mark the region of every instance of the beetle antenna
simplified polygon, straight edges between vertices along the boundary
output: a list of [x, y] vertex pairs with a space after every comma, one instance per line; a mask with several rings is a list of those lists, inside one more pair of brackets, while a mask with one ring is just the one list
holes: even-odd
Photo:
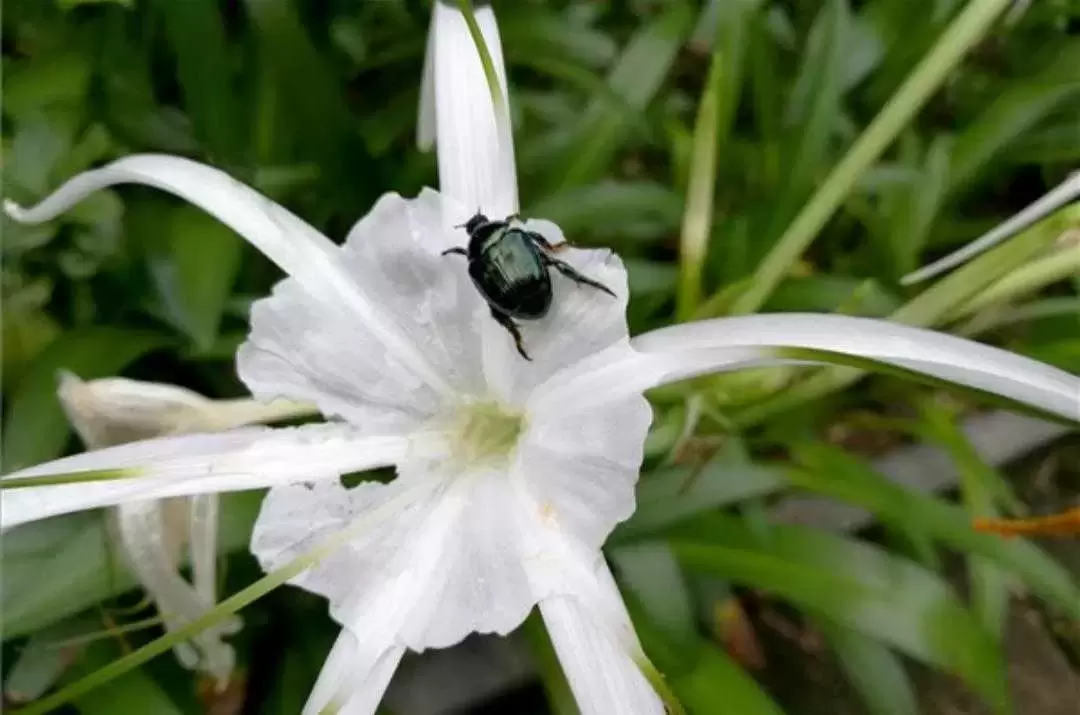
[[473, 223], [479, 217], [482, 221], [486, 221], [486, 217], [481, 213], [480, 207], [478, 207], [475, 214], [471, 218], [465, 222], [454, 226], [455, 229], [462, 228], [468, 229], [469, 225]]

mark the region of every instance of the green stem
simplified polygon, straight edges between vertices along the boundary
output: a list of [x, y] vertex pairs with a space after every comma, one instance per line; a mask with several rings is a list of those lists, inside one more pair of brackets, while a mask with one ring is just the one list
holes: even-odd
[[81, 471], [58, 474], [49, 474], [38, 476], [0, 479], [0, 490], [34, 487], [124, 479], [139, 477], [142, 473], [142, 469], [133, 467], [131, 468], [123, 468]]
[[980, 40], [997, 16], [1009, 5], [1011, 0], [971, 0], [863, 133], [790, 225], [759, 266], [744, 292], [735, 301], [730, 312], [734, 314], [749, 314], [758, 310], [843, 201], [861, 174], [874, 163], [916, 113], [945, 80], [966, 52]]

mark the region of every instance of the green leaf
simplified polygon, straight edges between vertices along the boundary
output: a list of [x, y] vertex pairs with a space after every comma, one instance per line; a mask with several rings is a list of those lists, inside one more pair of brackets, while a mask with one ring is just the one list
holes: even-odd
[[760, 307], [839, 207], [861, 174], [873, 164], [941, 84], [967, 51], [982, 37], [995, 19], [1009, 5], [1009, 0], [983, 0], [969, 3], [965, 9], [953, 22], [846, 154], [820, 185], [807, 203], [786, 229], [757, 268], [747, 290], [739, 296], [731, 310], [735, 314], [753, 313]]
[[689, 712], [695, 715], [784, 715], [782, 711], [757, 684], [754, 680], [739, 668], [725, 653], [713, 647], [701, 648], [701, 655], [692, 671], [673, 680], [673, 688]]
[[773, 593], [838, 623], [896, 647], [911, 656], [960, 676], [999, 711], [1005, 710], [1008, 703], [1001, 652], [988, 634], [942, 579], [917, 565], [872, 545], [800, 527], [774, 526], [763, 536], [737, 519], [710, 515], [682, 528], [671, 537], [672, 548], [685, 566], [714, 574]]
[[[996, 504], [1003, 503], [1014, 507], [1018, 502], [1003, 478], [991, 467], [985, 463], [957, 425], [958, 415], [955, 410], [925, 399], [921, 404], [922, 430], [949, 453], [960, 475], [960, 483], [966, 506], [971, 518], [1001, 516]], [[981, 556], [972, 556], [968, 558], [971, 586], [971, 599], [986, 628], [1000, 639], [1003, 633], [1009, 600], [1010, 578], [1004, 570]]]
[[163, 19], [165, 32], [176, 58], [179, 79], [187, 112], [192, 121], [196, 136], [205, 144], [211, 157], [220, 161], [235, 160], [239, 147], [239, 128], [244, 118], [233, 83], [220, 5], [216, 0], [185, 0], [181, 3], [170, 0], [154, 0], [152, 4]]
[[149, 254], [150, 271], [158, 290], [166, 318], [191, 339], [199, 351], [209, 350], [218, 339], [218, 328], [238, 272], [243, 245], [233, 231], [206, 213], [190, 206], [170, 209], [158, 208], [157, 218], [161, 240]]
[[767, 239], [777, 236], [812, 189], [827, 157], [829, 147], [838, 127], [852, 19], [847, 0], [829, 0], [820, 10], [810, 33], [804, 55], [799, 62], [800, 73], [791, 92], [785, 120], [785, 135], [790, 138], [780, 150], [784, 159], [786, 179], [774, 201], [765, 235]]
[[673, 230], [678, 226], [683, 204], [681, 196], [670, 188], [654, 182], [605, 181], [568, 189], [529, 206], [528, 215], [546, 218], [559, 224], [570, 241], [579, 241], [581, 236], [597, 241], [621, 238], [645, 239]]
[[997, 90], [997, 98], [975, 121], [968, 123], [957, 138], [952, 158], [949, 187], [953, 192], [965, 191], [977, 179], [987, 163], [1000, 152], [1035, 126], [1069, 98], [1080, 96], [1080, 75], [1075, 71], [1080, 62], [1080, 44], [1066, 43], [1047, 67], [1033, 76], [1019, 78], [1005, 88]]
[[[135, 670], [124, 674], [94, 690], [75, 699], [73, 703], [82, 715], [115, 715], [119, 713], [143, 713], [155, 715], [183, 715], [183, 711], [148, 674], [145, 670]], [[88, 672], [106, 665], [122, 655], [116, 643], [99, 642], [92, 645], [83, 652], [79, 662], [79, 671]]]
[[818, 620], [817, 625], [824, 633], [837, 657], [840, 666], [862, 698], [870, 715], [919, 715], [920, 711], [914, 691], [905, 671], [902, 661], [887, 648], [878, 642], [859, 633], [835, 624], [829, 620]]
[[500, 33], [507, 63], [527, 62], [537, 55], [558, 57], [584, 67], [599, 68], [607, 66], [614, 58], [618, 47], [608, 34], [584, 24], [561, 17], [547, 10], [524, 6], [511, 13], [505, 13], [500, 19]]
[[631, 545], [617, 549], [611, 554], [621, 585], [631, 591], [653, 627], [657, 629], [671, 642], [677, 646], [687, 647], [697, 642], [696, 626], [690, 594], [675, 557], [666, 545], [658, 542], [651, 542]]
[[1025, 585], [1036, 594], [1080, 621], [1080, 586], [1066, 569], [1042, 551], [1023, 539], [1007, 539], [974, 531], [965, 510], [901, 486], [876, 473], [861, 461], [837, 448], [821, 443], [806, 442], [795, 446], [794, 455], [801, 468], [787, 474], [795, 486], [865, 507], [883, 520], [926, 534], [961, 552], [982, 555], [1020, 577]]
[[685, 210], [683, 216], [680, 246], [680, 281], [677, 296], [677, 317], [682, 320], [689, 319], [701, 301], [703, 271], [710, 236], [712, 232], [718, 157], [728, 140], [741, 92], [748, 19], [751, 10], [756, 10], [756, 3], [737, 2], [724, 5], [719, 14], [719, 30], [695, 123], [687, 182]]
[[[87, 609], [101, 602], [132, 589], [136, 584], [112, 546], [105, 513], [98, 511], [71, 515], [20, 526], [6, 533], [0, 545], [5, 574], [5, 588], [0, 591], [0, 615], [4, 624], [4, 639], [12, 638], [32, 632]], [[223, 495], [219, 553], [226, 554], [245, 548], [262, 499], [262, 493], [253, 492]]]
[[680, 468], [652, 474], [639, 482], [636, 511], [629, 519], [618, 526], [609, 540], [609, 544], [617, 544], [662, 533], [664, 529], [702, 513], [715, 510], [728, 504], [769, 494], [786, 487], [789, 481], [781, 470], [751, 463], [733, 453], [722, 453], [700, 469]]
[[[333, 69], [313, 44], [301, 22], [296, 0], [244, 0], [259, 48], [259, 67], [264, 72], [265, 94], [259, 107], [258, 125], [252, 139], [261, 163], [290, 163], [298, 159], [304, 162], [316, 161], [324, 173], [323, 190], [329, 192], [328, 201], [352, 218], [357, 214], [356, 207], [369, 205], [377, 190], [389, 185], [379, 178], [379, 165], [373, 162], [356, 129], [345, 104], [340, 85]], [[365, 181], [356, 181], [357, 167], [363, 167]]]
[[60, 406], [56, 393], [58, 370], [69, 370], [85, 380], [115, 375], [135, 359], [168, 344], [169, 340], [157, 334], [120, 328], [100, 327], [68, 332], [55, 340], [34, 359], [12, 393], [6, 415], [2, 443], [3, 472], [8, 472], [45, 461], [61, 454], [70, 434], [70, 428]]
[[[669, 72], [678, 50], [691, 28], [693, 16], [686, 1], [679, 0], [670, 4], [658, 18], [640, 28], [631, 39], [608, 76], [608, 84], [612, 92], [624, 98], [626, 105], [640, 111], [651, 102]], [[605, 96], [598, 96], [591, 101], [551, 170], [547, 184], [549, 193], [584, 184], [601, 176], [619, 150], [632, 123], [624, 109], [616, 106]]]

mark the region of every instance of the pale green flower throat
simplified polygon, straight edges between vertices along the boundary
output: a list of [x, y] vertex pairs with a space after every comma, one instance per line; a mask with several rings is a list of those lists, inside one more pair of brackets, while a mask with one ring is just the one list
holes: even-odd
[[509, 459], [526, 427], [525, 415], [493, 401], [482, 401], [464, 404], [457, 417], [454, 444], [454, 457], [467, 464], [499, 464]]

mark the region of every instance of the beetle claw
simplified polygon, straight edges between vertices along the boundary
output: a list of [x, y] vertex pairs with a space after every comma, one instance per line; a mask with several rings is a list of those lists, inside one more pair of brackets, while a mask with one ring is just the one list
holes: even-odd
[[579, 284], [587, 285], [604, 292], [614, 298], [616, 297], [615, 293], [603, 284], [582, 274], [569, 264], [565, 262], [550, 256], [545, 256], [545, 262], [556, 269], [561, 273], [568, 278]]
[[515, 346], [519, 354], [526, 360], [532, 362], [532, 359], [525, 350], [522, 337], [519, 329], [517, 325], [510, 316], [500, 313], [491, 306], [490, 311], [493, 318], [510, 333], [514, 340]]

